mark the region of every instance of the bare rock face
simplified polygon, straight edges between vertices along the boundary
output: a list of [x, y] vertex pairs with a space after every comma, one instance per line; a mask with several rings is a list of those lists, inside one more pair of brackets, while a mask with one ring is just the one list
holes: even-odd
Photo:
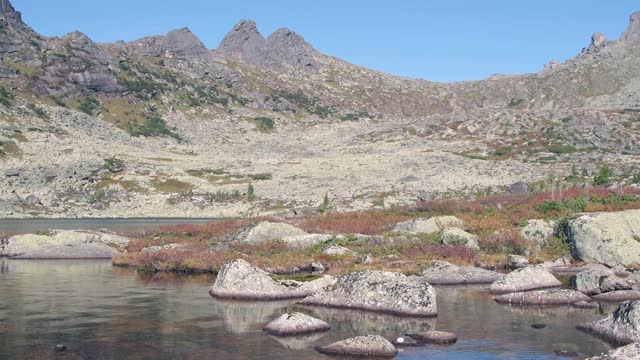
[[20, 12], [15, 10], [9, 0], [0, 0], [0, 19], [4, 21], [8, 26], [19, 29], [27, 27], [23, 21], [22, 16]]
[[635, 343], [629, 345], [612, 350], [605, 354], [598, 356], [587, 359], [589, 360], [633, 360], [640, 359], [640, 343]]
[[604, 264], [610, 267], [619, 266], [629, 266], [640, 265], [640, 210], [629, 210], [620, 212], [587, 214], [568, 222], [568, 234], [574, 257], [579, 260]]
[[492, 283], [504, 276], [505, 275], [492, 271], [470, 266], [458, 266], [442, 261], [433, 261], [431, 267], [423, 271], [422, 274], [418, 277], [421, 281], [425, 281], [430, 284], [439, 285], [479, 284], [488, 283]]
[[605, 34], [599, 32], [595, 32], [597, 33], [594, 33], [591, 39], [591, 43], [587, 50], [589, 52], [594, 52], [606, 46], [607, 39]]
[[134, 54], [142, 56], [150, 56], [170, 59], [185, 60], [210, 61], [214, 58], [211, 53], [197, 36], [192, 33], [190, 29], [186, 28], [171, 31], [164, 36], [156, 36], [139, 39], [128, 44], [128, 46]]
[[286, 28], [281, 28], [269, 36], [265, 44], [262, 58], [259, 62], [258, 65], [278, 71], [283, 72], [293, 69], [309, 71], [315, 71], [318, 67], [316, 57], [319, 53], [298, 34]]
[[111, 259], [112, 256], [119, 253], [121, 249], [129, 243], [129, 239], [117, 235], [98, 232], [86, 231], [70, 231], [52, 230], [46, 235], [27, 234], [14, 236], [8, 239], [0, 248], [0, 256], [7, 256], [12, 258], [33, 259], [76, 259], [80, 258], [103, 259]]
[[612, 315], [602, 320], [597, 321], [577, 327], [581, 330], [593, 333], [610, 341], [626, 344], [636, 342], [640, 342], [640, 301], [625, 302], [617, 308]]
[[502, 294], [526, 291], [538, 289], [558, 287], [562, 285], [560, 281], [554, 277], [552, 273], [540, 266], [529, 266], [514, 271], [508, 274], [504, 277], [498, 280], [491, 285], [491, 292], [494, 293]]
[[621, 38], [623, 41], [634, 42], [640, 40], [640, 12], [635, 12], [637, 13], [632, 14], [630, 19], [630, 23], [626, 31]]
[[250, 20], [241, 20], [224, 38], [218, 48], [215, 52], [220, 55], [238, 60], [242, 60], [253, 65], [261, 55], [266, 39], [260, 33], [255, 22]]
[[267, 325], [264, 329], [265, 332], [275, 336], [291, 336], [304, 335], [318, 332], [322, 332], [330, 330], [330, 326], [326, 322], [301, 313], [288, 313], [281, 316]]
[[437, 316], [437, 310], [435, 289], [429, 284], [425, 282], [417, 281], [399, 273], [374, 271], [360, 271], [348, 274], [339, 277], [335, 285], [326, 287], [321, 291], [300, 301], [301, 304], [327, 307], [356, 309], [400, 315], [421, 316]]
[[251, 265], [244, 260], [240, 259], [224, 265], [221, 269], [214, 284], [209, 292], [213, 297], [227, 299], [252, 300], [273, 300], [303, 298], [313, 294], [318, 291], [322, 287], [332, 284], [334, 281], [333, 277], [327, 276], [307, 283], [303, 283], [290, 281], [276, 281], [266, 272]]
[[589, 301], [590, 297], [577, 291], [568, 289], [554, 289], [552, 290], [540, 290], [536, 291], [512, 293], [494, 297], [494, 300], [499, 303], [504, 303], [518, 305], [556, 305], [573, 304], [582, 301]]
[[323, 354], [335, 356], [353, 356], [375, 358], [394, 358], [397, 354], [397, 350], [394, 345], [384, 338], [380, 336], [373, 336], [359, 336], [334, 343], [329, 345], [315, 348], [317, 351]]

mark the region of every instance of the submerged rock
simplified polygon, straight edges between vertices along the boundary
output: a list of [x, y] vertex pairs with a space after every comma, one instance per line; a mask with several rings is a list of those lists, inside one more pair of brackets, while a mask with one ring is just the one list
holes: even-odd
[[605, 354], [587, 359], [588, 360], [635, 360], [640, 359], [640, 343], [635, 343], [629, 345], [612, 350]]
[[47, 235], [26, 234], [14, 236], [7, 239], [0, 248], [0, 256], [5, 256], [13, 258], [30, 259], [76, 259], [80, 258], [103, 259], [111, 259], [112, 256], [119, 253], [129, 242], [128, 238], [108, 233], [88, 231], [74, 231], [50, 230]]
[[394, 345], [384, 338], [380, 336], [370, 336], [359, 336], [334, 343], [326, 346], [316, 347], [316, 350], [321, 353], [328, 355], [339, 356], [351, 356], [392, 358], [397, 355], [397, 350]]
[[640, 228], [640, 210], [629, 210], [620, 212], [587, 214], [568, 222], [568, 235], [575, 258], [583, 261], [600, 263], [612, 267], [619, 265], [626, 266], [640, 265], [640, 244], [636, 230]]
[[540, 290], [536, 291], [512, 293], [494, 297], [494, 300], [499, 303], [505, 303], [519, 305], [556, 305], [573, 304], [582, 301], [586, 301], [590, 300], [589, 296], [583, 294], [577, 291], [568, 289], [555, 289], [551, 290]]
[[464, 227], [464, 222], [461, 220], [453, 216], [438, 216], [440, 217], [424, 218], [412, 220], [399, 223], [394, 227], [393, 232], [409, 234], [431, 234], [439, 232], [448, 227]]
[[282, 316], [268, 324], [264, 329], [264, 331], [272, 335], [279, 336], [291, 336], [304, 335], [318, 332], [322, 332], [330, 330], [330, 325], [323, 321], [301, 313], [288, 313], [282, 315]]
[[411, 279], [399, 273], [374, 271], [364, 270], [340, 276], [334, 285], [326, 287], [321, 291], [300, 301], [299, 304], [339, 308], [346, 308], [389, 313], [398, 315], [421, 316], [437, 316], [437, 310], [435, 289], [428, 283]]
[[270, 300], [304, 298], [317, 292], [322, 287], [332, 284], [335, 280], [332, 276], [325, 276], [319, 279], [306, 283], [290, 281], [278, 281], [273, 279], [267, 272], [252, 266], [244, 260], [240, 259], [233, 262], [226, 264], [222, 267], [210, 292], [213, 297], [227, 299], [252, 300]]
[[498, 280], [491, 285], [491, 292], [499, 294], [511, 293], [539, 289], [558, 287], [563, 284], [557, 279], [551, 273], [540, 266], [529, 266], [514, 271], [508, 274], [504, 277]]
[[470, 266], [458, 266], [442, 261], [433, 261], [431, 267], [423, 271], [417, 278], [428, 283], [436, 285], [448, 285], [492, 283], [497, 280], [503, 277], [505, 275], [492, 271]]
[[604, 319], [583, 325], [577, 327], [581, 330], [592, 333], [614, 342], [626, 344], [636, 342], [640, 342], [640, 301], [627, 302], [622, 304], [615, 310], [613, 314]]

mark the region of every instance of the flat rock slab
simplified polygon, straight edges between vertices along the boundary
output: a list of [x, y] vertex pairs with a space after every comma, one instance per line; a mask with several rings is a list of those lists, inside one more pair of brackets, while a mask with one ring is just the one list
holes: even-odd
[[6, 256], [11, 258], [24, 259], [111, 259], [113, 255], [118, 254], [129, 242], [128, 238], [105, 232], [83, 231], [50, 230], [47, 235], [29, 234], [13, 236], [0, 245], [0, 256]]
[[423, 281], [418, 281], [399, 273], [364, 270], [340, 276], [334, 285], [326, 287], [321, 291], [300, 301], [300, 304], [326, 307], [355, 309], [387, 313], [404, 316], [417, 316], [428, 317], [437, 315], [436, 294], [435, 289], [429, 284]]
[[508, 274], [504, 277], [491, 284], [491, 292], [495, 294], [502, 294], [548, 288], [559, 287], [563, 284], [559, 280], [554, 277], [552, 273], [540, 266], [529, 266], [514, 271]]
[[442, 261], [433, 261], [431, 267], [423, 271], [418, 278], [433, 285], [454, 285], [477, 284], [487, 284], [492, 283], [504, 277], [504, 274], [471, 266], [458, 266]]
[[635, 301], [631, 302], [626, 302], [622, 304], [615, 310], [613, 314], [604, 319], [586, 324], [578, 326], [578, 329], [595, 334], [609, 341], [623, 344], [627, 344], [636, 342], [640, 342], [640, 301]]
[[294, 336], [305, 335], [320, 332], [324, 332], [330, 330], [330, 325], [323, 321], [301, 313], [288, 313], [281, 316], [267, 325], [264, 329], [265, 332], [275, 336]]
[[558, 305], [573, 304], [582, 301], [590, 301], [590, 297], [577, 291], [568, 289], [554, 289], [552, 290], [542, 290], [526, 292], [511, 293], [494, 297], [494, 300], [499, 303], [504, 303], [518, 305]]
[[454, 333], [439, 331], [430, 331], [425, 333], [413, 334], [408, 334], [407, 336], [422, 344], [437, 344], [442, 345], [453, 344], [457, 342], [457, 337]]
[[224, 299], [249, 300], [263, 300], [261, 301], [303, 298], [318, 292], [322, 287], [335, 283], [335, 279], [330, 276], [325, 276], [321, 278], [310, 282], [304, 283], [289, 281], [276, 281], [266, 272], [251, 265], [244, 260], [240, 259], [224, 265], [221, 269], [214, 284], [209, 291], [213, 297]]
[[605, 354], [587, 359], [588, 360], [636, 360], [640, 359], [640, 343], [635, 343], [629, 345], [612, 350]]
[[335, 356], [351, 356], [381, 358], [392, 358], [396, 356], [398, 351], [393, 344], [386, 339], [380, 336], [359, 336], [334, 343], [326, 346], [316, 347], [316, 351], [317, 351], [323, 354]]
[[616, 291], [600, 294], [593, 296], [593, 299], [597, 301], [610, 302], [620, 302], [625, 301], [640, 300], [640, 292], [631, 290], [624, 290], [620, 291]]

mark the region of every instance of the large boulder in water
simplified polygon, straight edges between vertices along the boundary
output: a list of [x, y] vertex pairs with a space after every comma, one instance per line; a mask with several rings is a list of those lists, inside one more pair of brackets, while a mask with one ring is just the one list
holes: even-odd
[[319, 279], [306, 283], [301, 283], [293, 281], [279, 281], [275, 280], [266, 272], [251, 265], [244, 260], [240, 259], [224, 265], [221, 269], [214, 284], [210, 289], [210, 293], [213, 297], [225, 299], [256, 300], [270, 300], [304, 298], [315, 293], [325, 286], [330, 285], [336, 280], [330, 276], [325, 276]]
[[568, 222], [567, 231], [568, 237], [571, 244], [574, 257], [579, 260], [604, 264], [612, 267], [621, 265], [627, 267], [640, 265], [640, 210], [629, 210], [620, 212], [587, 214]]
[[640, 301], [634, 301], [632, 302], [626, 302], [622, 304], [615, 310], [613, 314], [602, 320], [597, 321], [577, 327], [581, 330], [592, 333], [604, 338], [609, 341], [625, 344], [636, 342], [640, 342]]
[[301, 304], [327, 307], [356, 309], [389, 313], [398, 315], [419, 316], [437, 316], [437, 310], [435, 289], [428, 282], [417, 281], [399, 273], [374, 271], [365, 270], [340, 276], [334, 285], [326, 287], [321, 291], [302, 300]]
[[422, 272], [418, 279], [434, 285], [449, 285], [472, 284], [491, 284], [505, 275], [492, 271], [470, 266], [458, 266], [442, 261], [433, 261], [431, 267]]
[[399, 223], [394, 228], [392, 232], [408, 234], [431, 234], [439, 232], [448, 227], [464, 227], [464, 222], [461, 220], [453, 216], [438, 216], [440, 217], [423, 218], [411, 220]]
[[590, 301], [590, 297], [577, 291], [568, 289], [553, 289], [551, 290], [539, 290], [535, 291], [511, 293], [494, 297], [495, 302], [517, 305], [557, 305], [574, 304], [581, 301]]
[[587, 295], [592, 296], [598, 295], [606, 293], [624, 290], [631, 290], [632, 286], [629, 282], [615, 275], [614, 271], [602, 265], [598, 265], [579, 273], [572, 278], [572, 283], [577, 290]]
[[548, 271], [541, 266], [530, 266], [513, 271], [504, 277], [491, 284], [491, 292], [494, 293], [501, 294], [525, 291], [548, 288], [559, 287], [563, 284], [559, 280], [554, 277], [552, 273]]
[[279, 336], [293, 336], [304, 335], [318, 332], [322, 332], [330, 330], [330, 326], [326, 322], [301, 313], [288, 313], [281, 316], [267, 325], [264, 329], [264, 331], [272, 335]]
[[31, 259], [109, 259], [114, 255], [120, 253], [123, 248], [130, 243], [128, 238], [105, 232], [51, 230], [45, 235], [29, 234], [13, 236], [0, 244], [0, 256], [5, 256], [13, 258]]
[[605, 354], [587, 359], [588, 360], [635, 360], [640, 359], [640, 343], [635, 343], [629, 345], [612, 350]]
[[324, 354], [334, 356], [350, 356], [374, 358], [394, 358], [397, 354], [397, 350], [394, 345], [384, 338], [380, 336], [373, 336], [359, 336], [334, 343], [329, 345], [315, 348], [317, 351]]

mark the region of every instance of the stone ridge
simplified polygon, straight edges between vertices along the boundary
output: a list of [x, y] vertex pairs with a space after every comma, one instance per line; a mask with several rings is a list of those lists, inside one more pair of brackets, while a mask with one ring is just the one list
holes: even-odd
[[640, 41], [640, 12], [636, 12], [631, 15], [630, 19], [630, 23], [627, 29], [621, 38], [623, 41], [632, 42]]
[[251, 20], [240, 20], [230, 32], [226, 34], [216, 52], [223, 56], [252, 63], [259, 57], [266, 42], [266, 40], [258, 30], [255, 22]]

